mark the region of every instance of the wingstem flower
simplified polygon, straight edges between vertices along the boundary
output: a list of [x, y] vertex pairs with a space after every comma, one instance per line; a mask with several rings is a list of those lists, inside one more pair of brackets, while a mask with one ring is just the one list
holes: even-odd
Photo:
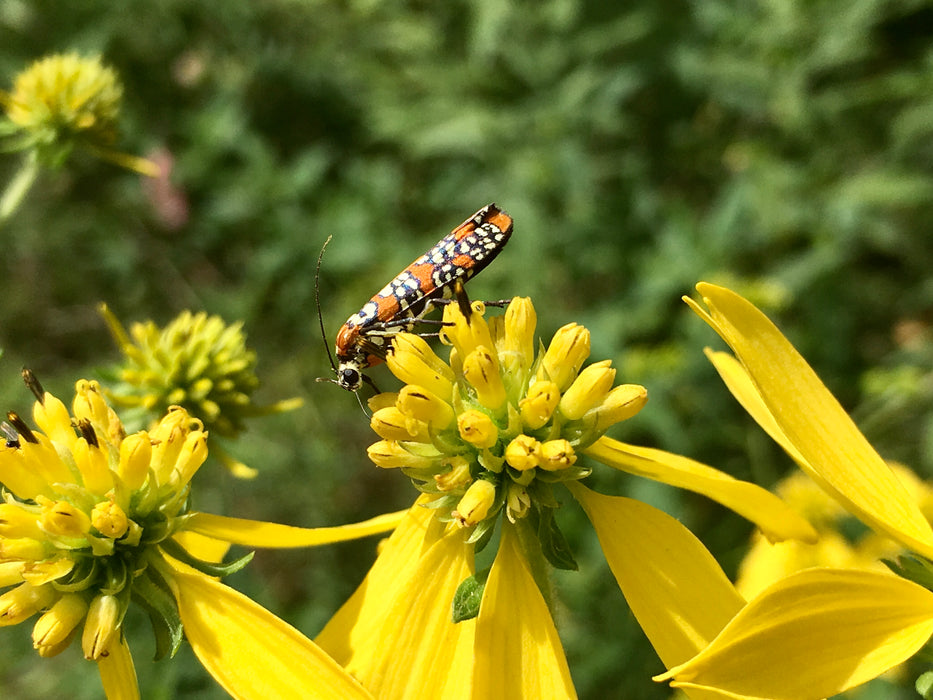
[[[549, 608], [548, 566], [570, 569], [577, 567], [557, 524], [558, 488], [565, 485], [590, 517], [621, 590], [668, 668], [692, 656], [721, 629], [743, 603], [706, 549], [671, 517], [635, 500], [599, 495], [580, 484], [592, 471], [583, 458], [703, 493], [752, 519], [774, 539], [815, 537], [813, 530], [771, 493], [683, 457], [622, 443], [602, 435], [610, 426], [633, 416], [645, 405], [646, 391], [638, 385], [614, 385], [615, 371], [606, 360], [582, 369], [590, 349], [589, 331], [573, 323], [559, 330], [549, 345], [534, 353], [535, 311], [529, 299], [515, 298], [502, 316], [486, 321], [484, 305], [475, 302], [468, 320], [455, 303], [445, 306], [442, 338], [452, 346], [448, 363], [443, 362], [419, 336], [399, 334], [386, 364], [406, 385], [399, 393], [374, 397], [372, 427], [383, 439], [369, 448], [370, 457], [381, 468], [401, 470], [423, 494], [391, 538], [362, 586], [323, 630], [317, 641], [378, 697], [417, 697], [484, 698], [494, 696], [515, 698], [574, 697], [575, 693]], [[490, 570], [476, 573], [473, 556], [490, 542], [499, 522], [502, 536]], [[392, 649], [405, 649], [405, 663], [399, 663]]]
[[83, 57], [72, 53], [51, 55], [36, 61], [15, 78], [12, 92], [0, 91], [0, 104], [6, 112], [6, 119], [0, 122], [0, 136], [10, 136], [6, 150], [17, 150], [26, 152], [23, 168], [10, 184], [0, 201], [0, 221], [5, 220], [17, 207], [35, 180], [39, 166], [60, 167], [77, 146], [96, 156], [145, 175], [154, 176], [160, 171], [154, 162], [113, 150], [122, 96], [122, 86], [113, 70], [103, 64], [99, 56]]
[[707, 352], [731, 392], [755, 420], [827, 494], [870, 527], [919, 555], [888, 566], [913, 580], [885, 573], [844, 569], [810, 569], [789, 576], [767, 588], [738, 613], [700, 654], [657, 678], [686, 689], [699, 689], [758, 697], [806, 699], [828, 697], [868, 681], [914, 655], [933, 635], [933, 531], [902, 481], [878, 455], [812, 369], [768, 318], [749, 302], [728, 289], [701, 282], [697, 287], [708, 311], [691, 299], [684, 299], [730, 346], [735, 354]]
[[368, 694], [317, 646], [272, 614], [215, 579], [244, 567], [252, 555], [221, 565], [214, 556], [196, 557], [193, 543], [197, 540], [240, 544], [271, 547], [313, 546], [392, 530], [403, 514], [391, 514], [351, 526], [312, 530], [189, 511], [190, 480], [207, 456], [207, 437], [200, 422], [175, 406], [149, 430], [127, 436], [120, 420], [106, 402], [97, 383], [79, 380], [71, 412], [59, 399], [44, 391], [27, 371], [27, 383], [38, 397], [32, 414], [37, 430], [13, 412], [2, 426], [7, 442], [0, 450], [0, 482], [3, 486], [0, 508], [0, 588], [0, 626], [17, 624], [39, 614], [33, 629], [34, 646], [42, 657], [55, 656], [79, 637], [85, 657], [96, 662], [108, 698], [139, 698], [132, 660], [121, 622], [131, 602], [138, 602], [148, 613], [154, 627], [158, 656], [175, 655], [184, 635], [208, 671], [236, 698], [280, 696], [369, 698]]
[[256, 354], [246, 346], [246, 338], [241, 323], [227, 324], [218, 316], [184, 311], [162, 329], [152, 321], [131, 324], [129, 332], [105, 304], [101, 304], [99, 309], [124, 357], [123, 364], [111, 370], [119, 382], [108, 391], [116, 404], [134, 411], [135, 417], [153, 420], [163, 415], [170, 406], [179, 405], [202, 421], [208, 433], [211, 450], [236, 477], [253, 478], [256, 471], [236, 460], [217, 443], [217, 437], [236, 438], [245, 428], [245, 421], [249, 418], [292, 410], [303, 405], [299, 397], [259, 406], [252, 398], [260, 383], [255, 373]]

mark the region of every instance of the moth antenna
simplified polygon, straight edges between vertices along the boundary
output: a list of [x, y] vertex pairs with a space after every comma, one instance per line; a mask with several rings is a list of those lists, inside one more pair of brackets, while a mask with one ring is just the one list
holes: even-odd
[[[325, 241], [321, 249], [317, 263], [315, 278], [315, 299], [321, 335], [330, 364], [334, 373], [337, 374], [337, 367], [328, 345], [328, 339], [323, 320], [320, 298], [320, 272], [324, 253], [328, 244], [332, 238], [331, 234]], [[318, 377], [318, 381], [327, 380]]]

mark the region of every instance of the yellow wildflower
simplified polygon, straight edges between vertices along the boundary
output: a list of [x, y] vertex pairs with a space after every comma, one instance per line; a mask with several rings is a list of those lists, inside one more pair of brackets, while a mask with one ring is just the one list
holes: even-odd
[[189, 511], [191, 479], [207, 456], [202, 423], [177, 406], [151, 428], [126, 438], [122, 423], [105, 401], [97, 382], [78, 381], [71, 413], [59, 399], [44, 391], [27, 371], [27, 383], [38, 398], [32, 415], [40, 430], [31, 429], [25, 420], [12, 413], [3, 428], [7, 443], [0, 450], [0, 476], [4, 501], [0, 506], [0, 588], [0, 625], [16, 624], [38, 614], [32, 640], [41, 657], [58, 655], [79, 635], [85, 658], [96, 662], [108, 697], [139, 698], [132, 661], [122, 623], [130, 603], [138, 600], [148, 611], [156, 634], [158, 657], [174, 654], [185, 636], [204, 666], [236, 698], [261, 694], [364, 698], [370, 696], [311, 641], [255, 603], [216, 580], [243, 567], [252, 555], [224, 565], [200, 558], [184, 544], [195, 533], [226, 543], [273, 547], [312, 546], [391, 530], [402, 516], [390, 514], [356, 525], [310, 530]]
[[[534, 341], [536, 315], [529, 299], [516, 298], [505, 311], [504, 320], [486, 321], [484, 304], [475, 302], [467, 319], [457, 303], [445, 306], [442, 339], [453, 345], [447, 364], [421, 339], [403, 333], [396, 336], [387, 365], [407, 386], [396, 395], [375, 397], [373, 425], [382, 439], [369, 448], [370, 457], [379, 467], [400, 469], [423, 494], [383, 549], [367, 580], [324, 629], [317, 641], [378, 697], [551, 698], [576, 696], [548, 605], [547, 565], [571, 570], [577, 567], [555, 519], [561, 485], [585, 507], [623, 593], [668, 667], [686, 660], [710, 640], [743, 603], [708, 552], [676, 521], [644, 503], [597, 494], [579, 483], [592, 472], [584, 459], [707, 494], [755, 521], [774, 539], [814, 537], [812, 529], [771, 493], [686, 458], [626, 444], [602, 435], [614, 423], [632, 417], [646, 402], [645, 388], [627, 384], [613, 388], [614, 371], [607, 360], [582, 369], [590, 348], [590, 332], [574, 323], [563, 327], [539, 354]], [[474, 555], [492, 541], [495, 525], [501, 524], [500, 544], [489, 574], [475, 572]], [[402, 429], [390, 407], [411, 418], [417, 430]], [[400, 664], [394, 649], [405, 649], [405, 662]]]

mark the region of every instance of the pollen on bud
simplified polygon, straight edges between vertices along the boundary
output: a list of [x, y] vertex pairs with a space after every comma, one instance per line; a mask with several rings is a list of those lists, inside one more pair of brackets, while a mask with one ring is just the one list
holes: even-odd
[[559, 329], [555, 334], [543, 358], [538, 371], [538, 378], [552, 380], [562, 392], [568, 388], [590, 353], [590, 333], [586, 328], [575, 323], [570, 323]]
[[152, 448], [150, 436], [146, 431], [141, 431], [125, 438], [120, 445], [120, 453], [118, 473], [124, 484], [130, 491], [134, 491], [142, 487], [148, 476], [152, 453]]
[[500, 408], [506, 402], [506, 392], [499, 372], [497, 360], [489, 349], [490, 346], [479, 346], [464, 358], [463, 367], [464, 378], [476, 389], [478, 401], [487, 408], [494, 411]]
[[452, 424], [455, 417], [453, 409], [447, 402], [426, 388], [421, 386], [409, 384], [403, 387], [399, 394], [396, 405], [400, 412], [407, 417], [420, 421], [437, 430], [442, 430]]
[[40, 655], [47, 658], [56, 655], [66, 648], [71, 641], [78, 626], [85, 616], [88, 610], [88, 605], [83, 596], [78, 594], [71, 593], [64, 595], [46, 612], [39, 617], [33, 629], [32, 636], [34, 647]]
[[393, 341], [392, 350], [386, 357], [386, 363], [392, 373], [406, 384], [411, 384], [421, 386], [442, 399], [449, 400], [453, 393], [453, 374], [449, 367], [442, 369], [437, 365], [440, 361], [423, 339], [408, 333], [399, 333]]
[[559, 388], [553, 381], [537, 381], [530, 387], [524, 399], [519, 401], [519, 408], [523, 423], [529, 430], [536, 430], [544, 426], [551, 418], [561, 399]]
[[497, 443], [499, 435], [498, 428], [492, 419], [485, 413], [476, 409], [468, 409], [458, 415], [457, 420], [459, 434], [463, 440], [479, 448], [490, 448]]
[[467, 527], [477, 524], [486, 518], [495, 500], [496, 488], [491, 482], [480, 479], [473, 482], [464, 495], [451, 515], [461, 527]]
[[470, 471], [470, 462], [466, 458], [459, 456], [448, 459], [451, 469], [443, 474], [435, 475], [434, 478], [438, 490], [445, 492], [453, 491], [463, 487], [470, 483], [472, 478]]
[[89, 532], [91, 524], [90, 519], [86, 513], [67, 501], [52, 501], [43, 497], [39, 497], [39, 501], [42, 506], [40, 521], [43, 530], [53, 536], [74, 537], [83, 537]]
[[589, 411], [583, 417], [583, 422], [597, 433], [602, 433], [614, 424], [630, 418], [639, 412], [647, 401], [647, 391], [642, 385], [626, 384], [615, 387], [600, 404]]
[[541, 458], [541, 443], [530, 435], [520, 434], [510, 442], [505, 451], [505, 457], [506, 461], [510, 466], [519, 471], [526, 471], [537, 467]]
[[547, 471], [556, 471], [570, 467], [575, 463], [576, 457], [572, 445], [565, 439], [555, 439], [546, 441], [541, 444], [540, 460], [538, 466]]
[[117, 539], [123, 536], [129, 528], [129, 520], [124, 510], [112, 499], [95, 505], [91, 513], [91, 524], [102, 535], [111, 539]]
[[585, 413], [603, 400], [612, 388], [615, 378], [616, 370], [610, 367], [611, 361], [606, 360], [592, 364], [585, 368], [576, 378], [561, 398], [559, 408], [562, 415], [569, 420], [576, 420], [582, 417]]
[[107, 652], [111, 641], [119, 628], [123, 614], [120, 603], [115, 596], [100, 594], [94, 598], [89, 606], [82, 635], [82, 647], [85, 658], [89, 660], [96, 660]]

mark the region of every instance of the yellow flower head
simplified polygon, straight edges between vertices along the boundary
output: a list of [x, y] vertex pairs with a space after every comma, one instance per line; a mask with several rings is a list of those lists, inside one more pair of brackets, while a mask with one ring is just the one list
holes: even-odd
[[135, 671], [122, 623], [131, 602], [139, 602], [149, 615], [155, 633], [157, 658], [176, 652], [185, 637], [208, 671], [234, 697], [284, 696], [349, 698], [360, 700], [371, 697], [310, 640], [248, 598], [216, 580], [245, 566], [252, 554], [228, 563], [218, 563], [232, 542], [252, 547], [308, 547], [385, 532], [394, 528], [402, 514], [391, 514], [353, 525], [310, 529], [189, 511], [191, 479], [207, 457], [207, 434], [201, 422], [176, 405], [149, 429], [129, 435], [94, 381], [78, 381], [71, 409], [43, 389], [27, 370], [26, 383], [37, 397], [32, 418], [37, 430], [12, 411], [1, 427], [6, 441], [0, 452], [0, 626], [17, 624], [37, 615], [32, 638], [41, 657], [55, 656], [79, 637], [85, 658], [96, 661], [107, 697], [139, 698]]
[[72, 53], [52, 55], [36, 61], [16, 77], [11, 93], [0, 92], [0, 102], [6, 111], [9, 124], [6, 131], [19, 135], [18, 150], [35, 149], [41, 161], [48, 165], [60, 165], [77, 144], [87, 148], [97, 155], [147, 175], [155, 175], [159, 171], [151, 161], [111, 151], [110, 146], [115, 142], [123, 89], [115, 72], [103, 64], [99, 56], [84, 57]]
[[515, 298], [502, 319], [486, 320], [482, 303], [474, 303], [470, 319], [464, 317], [457, 303], [445, 307], [443, 338], [452, 345], [450, 364], [442, 362], [422, 340], [402, 333], [395, 342], [388, 366], [406, 383], [391, 405], [376, 411], [371, 425], [384, 439], [370, 449], [370, 457], [381, 467], [401, 467], [424, 493], [437, 497], [432, 506], [440, 518], [473, 529], [469, 540], [476, 541], [489, 531], [504, 508], [512, 520], [534, 515], [545, 518], [558, 505], [552, 493], [554, 483], [582, 479], [591, 469], [578, 465], [576, 452], [594, 443], [612, 424], [635, 414], [646, 402], [646, 391], [640, 386], [613, 387], [614, 371], [605, 360], [580, 371], [589, 353], [589, 331], [573, 323], [559, 330], [550, 346], [536, 354], [533, 341], [536, 315], [529, 298]]
[[[137, 410], [151, 418], [163, 415], [170, 406], [181, 406], [203, 423], [207, 431], [216, 436], [235, 438], [244, 429], [246, 418], [294, 409], [301, 405], [301, 399], [286, 400], [270, 405], [257, 405], [251, 397], [260, 384], [255, 372], [256, 354], [247, 347], [241, 323], [227, 324], [219, 317], [184, 311], [162, 329], [152, 321], [132, 324], [128, 332], [109, 309], [102, 305], [101, 310], [113, 336], [124, 356], [124, 363], [115, 370], [120, 383], [112, 389], [113, 400], [119, 405]], [[212, 440], [212, 449], [219, 452], [222, 460], [238, 476], [251, 476], [255, 473], [222, 452]]]
[[0, 480], [5, 488], [0, 509], [0, 565], [5, 573], [2, 583], [9, 589], [0, 596], [0, 624], [15, 624], [41, 612], [32, 635], [39, 654], [47, 657], [61, 652], [75, 636], [80, 636], [86, 658], [96, 660], [107, 654], [132, 599], [145, 601], [150, 609], [164, 612], [153, 616], [154, 624], [170, 630], [178, 626], [165, 606], [167, 582], [173, 577], [164, 553], [198, 565], [172, 538], [185, 528], [190, 480], [206, 457], [206, 431], [183, 408], [175, 407], [150, 430], [127, 437], [122, 424], [104, 399], [97, 382], [78, 380], [71, 411], [57, 398], [42, 390], [28, 372], [27, 380], [37, 397], [32, 417], [38, 429], [29, 428], [26, 420], [11, 412], [3, 427], [7, 442], [0, 450]]

